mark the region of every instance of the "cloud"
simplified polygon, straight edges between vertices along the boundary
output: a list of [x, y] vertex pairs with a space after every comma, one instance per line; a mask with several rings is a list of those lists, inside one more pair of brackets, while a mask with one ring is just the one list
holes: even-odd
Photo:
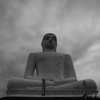
[[[100, 62], [99, 64], [100, 42], [100, 15], [99, 11], [100, 7], [100, 0], [86, 0], [88, 1], [80, 0], [0, 0], [0, 75], [1, 83], [0, 87], [3, 87], [6, 85], [8, 79], [14, 76], [19, 77], [23, 77], [27, 61], [28, 54], [31, 52], [38, 52], [42, 50], [41, 47], [41, 41], [44, 34], [48, 32], [52, 32], [56, 34], [58, 39], [58, 47], [57, 52], [69, 53], [72, 57], [77, 75], [78, 79], [80, 79], [91, 78], [95, 80], [99, 88], [100, 81], [99, 76], [100, 76], [99, 72], [99, 68]], [[2, 82], [6, 84], [4, 86], [3, 86]]]

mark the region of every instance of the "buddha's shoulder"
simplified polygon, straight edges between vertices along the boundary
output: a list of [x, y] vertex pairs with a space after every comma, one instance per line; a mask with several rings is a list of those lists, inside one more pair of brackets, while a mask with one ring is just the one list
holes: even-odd
[[[33, 57], [42, 55], [46, 55], [46, 53], [41, 52], [37, 52], [35, 53], [31, 53], [30, 52], [29, 57]], [[71, 57], [71, 55], [70, 54], [66, 54], [57, 52], [56, 53], [52, 53], [50, 54], [57, 55], [58, 55], [66, 57]], [[48, 53], [47, 52], [47, 54], [48, 54]]]
[[65, 56], [70, 57], [72, 55], [68, 54], [62, 54]]
[[34, 52], [36, 53], [31, 53], [30, 52], [29, 57], [33, 57], [43, 54], [43, 52]]
[[71, 58], [71, 55], [69, 54], [62, 53], [58, 53], [58, 55], [60, 55], [64, 57], [65, 58]]
[[69, 54], [64, 54], [65, 57], [71, 57], [71, 55]]
[[57, 54], [65, 56], [72, 56], [69, 54], [65, 53], [61, 53], [57, 52]]

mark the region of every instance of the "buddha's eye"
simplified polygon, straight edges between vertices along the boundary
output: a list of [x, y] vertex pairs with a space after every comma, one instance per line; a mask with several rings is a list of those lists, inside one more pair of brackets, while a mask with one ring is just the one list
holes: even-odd
[[52, 40], [56, 41], [56, 37], [52, 37]]
[[45, 40], [48, 40], [50, 38], [47, 36], [46, 35]]

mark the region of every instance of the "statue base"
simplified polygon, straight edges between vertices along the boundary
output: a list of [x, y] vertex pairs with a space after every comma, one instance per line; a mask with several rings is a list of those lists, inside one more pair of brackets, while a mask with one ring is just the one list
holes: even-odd
[[82, 96], [78, 97], [80, 96], [76, 97], [64, 97], [62, 96], [58, 97], [60, 96], [54, 97], [55, 96], [51, 97], [53, 96], [40, 97], [23, 97], [25, 96], [21, 97], [16, 96], [12, 97], [9, 96], [7, 97], [0, 98], [0, 100], [20, 100], [18, 99], [23, 100], [21, 99], [26, 100], [56, 100], [54, 99], [61, 100], [100, 100], [100, 98], [98, 97], [89, 97], [85, 98]]

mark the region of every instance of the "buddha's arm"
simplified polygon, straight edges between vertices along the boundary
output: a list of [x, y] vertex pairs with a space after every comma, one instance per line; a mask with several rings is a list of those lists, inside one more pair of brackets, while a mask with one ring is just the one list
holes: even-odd
[[34, 71], [36, 66], [35, 65], [35, 54], [31, 53], [32, 54], [29, 54], [26, 67], [24, 78], [29, 79], [33, 79]]
[[73, 64], [72, 59], [70, 55], [65, 54], [64, 57], [65, 61], [64, 66], [64, 75], [65, 79], [67, 79], [69, 81], [73, 81], [77, 80], [76, 75]]

